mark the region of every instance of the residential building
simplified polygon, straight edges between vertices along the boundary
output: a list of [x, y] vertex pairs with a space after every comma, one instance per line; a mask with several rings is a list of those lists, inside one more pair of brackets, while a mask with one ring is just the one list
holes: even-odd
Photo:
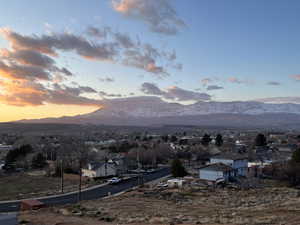
[[210, 159], [210, 163], [213, 164], [218, 163], [222, 163], [229, 166], [233, 169], [234, 174], [232, 175], [237, 176], [245, 176], [247, 175], [248, 163], [248, 157], [244, 155], [238, 154], [227, 153], [223, 153], [223, 154], [216, 155], [211, 157]]
[[115, 163], [109, 163], [103, 162], [105, 163], [89, 163], [87, 169], [82, 169], [82, 175], [86, 177], [95, 178], [101, 177], [116, 176], [118, 171], [117, 166]]
[[234, 170], [232, 167], [222, 163], [214, 163], [216, 164], [211, 164], [206, 166], [199, 169], [199, 178], [204, 180], [213, 181], [223, 180], [228, 181], [230, 177], [234, 176]]

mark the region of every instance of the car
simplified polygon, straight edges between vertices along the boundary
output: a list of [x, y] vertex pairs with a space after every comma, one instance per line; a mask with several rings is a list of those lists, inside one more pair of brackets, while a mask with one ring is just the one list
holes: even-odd
[[157, 171], [154, 169], [149, 169], [147, 170], [146, 171], [147, 175], [149, 173], [153, 173]]
[[116, 184], [121, 182], [122, 180], [123, 179], [116, 177], [114, 177], [108, 180], [109, 185], [110, 184]]
[[167, 183], [159, 182], [161, 183], [157, 184], [157, 187], [161, 188], [165, 188], [169, 186], [168, 185]]

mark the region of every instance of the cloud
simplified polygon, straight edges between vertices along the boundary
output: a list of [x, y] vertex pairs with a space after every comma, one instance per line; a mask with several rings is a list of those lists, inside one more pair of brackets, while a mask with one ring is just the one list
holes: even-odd
[[99, 94], [101, 97], [114, 97], [119, 98], [123, 96], [120, 94], [110, 94], [106, 92], [102, 91], [100, 91]]
[[242, 80], [236, 77], [229, 77], [227, 80], [228, 82], [236, 84], [253, 84], [254, 82], [255, 81], [247, 80]]
[[102, 77], [104, 78], [99, 78], [99, 81], [102, 82], [114, 82], [115, 81], [113, 77]]
[[179, 101], [206, 101], [211, 99], [211, 96], [205, 93], [201, 93], [182, 89], [176, 86], [173, 86], [167, 89], [167, 93], [164, 97], [168, 99], [173, 99]]
[[300, 81], [300, 75], [294, 75], [290, 76], [291, 78], [297, 81]]
[[[73, 83], [71, 87], [63, 83], [72, 77], [73, 73], [65, 67], [58, 67], [56, 61], [62, 52], [73, 52], [88, 60], [107, 61], [113, 62], [135, 67], [156, 75], [160, 77], [168, 75], [165, 67], [172, 63], [176, 58], [176, 52], [161, 51], [150, 44], [134, 41], [127, 34], [123, 34], [119, 32], [112, 32], [110, 28], [103, 28], [102, 34], [97, 30], [90, 29], [90, 35], [97, 35], [93, 41], [88, 40], [85, 36], [81, 36], [69, 33], [51, 33], [44, 35], [23, 35], [3, 27], [0, 31], [1, 35], [10, 43], [10, 49], [0, 49], [0, 102], [11, 105], [18, 105], [22, 106], [31, 105], [42, 105], [47, 103], [60, 104], [97, 105], [101, 104], [101, 100], [88, 97], [92, 94], [98, 93], [103, 97], [123, 97], [122, 95], [99, 92], [90, 87]], [[104, 82], [113, 82], [114, 78], [107, 77], [98, 79]], [[99, 43], [99, 36], [103, 37]], [[159, 61], [162, 65], [157, 65]]]
[[286, 103], [300, 104], [300, 97], [295, 96], [293, 97], [277, 97], [267, 98], [255, 99], [254, 101], [262, 102], [267, 103], [281, 104]]
[[266, 85], [277, 86], [281, 85], [281, 83], [275, 81], [271, 81], [266, 83], [268, 84]]
[[106, 39], [108, 35], [111, 32], [111, 28], [110, 27], [106, 27], [99, 29], [101, 28], [96, 28], [91, 26], [87, 28], [87, 34], [93, 37], [96, 37], [102, 39]]
[[30, 50], [15, 50], [11, 51], [7, 49], [0, 49], [0, 59], [5, 62], [12, 65], [17, 65], [17, 64], [29, 67], [39, 68], [39, 70], [43, 70], [48, 72], [52, 72], [61, 73], [64, 75], [68, 76], [72, 76], [74, 74], [64, 67], [63, 68], [59, 68], [54, 64], [56, 64], [54, 60], [50, 57], [46, 55], [36, 51]]
[[10, 42], [12, 49], [32, 50], [49, 55], [56, 56], [58, 55], [57, 50], [66, 51], [75, 51], [79, 55], [85, 58], [103, 61], [113, 61], [114, 57], [118, 55], [117, 47], [115, 43], [93, 43], [87, 40], [83, 37], [78, 36], [70, 33], [60, 33], [62, 34], [55, 33], [48, 35], [36, 36], [38, 35], [28, 36], [22, 35], [13, 31], [9, 29], [1, 29], [1, 34]]
[[186, 26], [183, 20], [179, 18], [175, 10], [170, 3], [170, 0], [157, 0], [153, 1], [145, 0], [112, 0], [112, 5], [114, 10], [129, 18], [140, 20], [147, 24], [149, 28], [152, 32], [158, 33], [166, 35], [173, 35], [177, 34], [180, 30]]
[[142, 84], [141, 91], [146, 94], [151, 95], [165, 95], [165, 92], [163, 91], [159, 88], [154, 83], [150, 83], [146, 82]]
[[114, 34], [116, 40], [122, 47], [127, 48], [131, 48], [136, 47], [136, 43], [131, 39], [129, 35], [118, 32]]
[[82, 94], [91, 93], [96, 93], [95, 89], [85, 86], [71, 87], [64, 85], [54, 84], [48, 87], [39, 83], [34, 82], [30, 81], [21, 81], [1, 80], [0, 83], [1, 86], [0, 91], [0, 102], [10, 105], [19, 106], [33, 106], [42, 105], [46, 103], [58, 104], [69, 105], [94, 106], [101, 106], [101, 100], [93, 99], [86, 97], [82, 96]]
[[212, 80], [211, 78], [205, 78], [201, 80], [202, 85], [205, 86], [213, 81]]
[[[178, 62], [174, 62], [176, 58], [176, 51], [171, 52], [161, 51], [150, 44], [138, 41], [134, 41], [129, 35], [119, 32], [113, 32], [109, 27], [101, 28], [89, 27], [85, 34], [98, 38], [92, 41], [83, 36], [76, 35], [71, 33], [53, 33], [45, 35], [23, 35], [6, 28], [1, 28], [0, 33], [6, 40], [8, 40], [13, 51], [6, 55], [12, 57], [16, 60], [23, 60], [27, 63], [37, 64], [41, 61], [42, 65], [54, 63], [52, 59], [48, 56], [58, 57], [60, 52], [73, 52], [86, 59], [91, 60], [103, 61], [107, 62], [120, 63], [126, 66], [134, 67], [162, 77], [168, 75], [166, 67], [170, 67], [178, 70], [182, 69], [182, 65]], [[162, 65], [157, 65], [159, 61]]]
[[8, 64], [0, 61], [0, 77], [3, 77], [8, 79], [25, 80], [48, 80], [52, 79], [50, 73], [41, 68], [42, 67], [32, 66], [20, 65], [12, 63]]
[[210, 91], [211, 90], [216, 90], [225, 89], [223, 87], [216, 85], [210, 85], [208, 86], [207, 86], [206, 90]]
[[141, 91], [146, 94], [151, 95], [161, 96], [163, 98], [171, 100], [180, 101], [206, 101], [211, 99], [211, 97], [209, 94], [196, 92], [188, 90], [183, 89], [176, 86], [173, 86], [166, 89], [166, 91], [161, 90], [161, 89], [154, 84], [152, 83], [147, 83], [147, 82], [142, 84]]
[[243, 83], [244, 82], [239, 79], [235, 77], [229, 77], [228, 80], [229, 82], [239, 84]]
[[21, 64], [34, 66], [46, 68], [49, 68], [54, 66], [55, 62], [53, 59], [48, 56], [35, 51], [29, 50], [24, 50], [10, 51], [6, 49], [1, 49], [0, 51], [0, 55], [2, 59], [6, 59], [8, 60], [17, 62]]

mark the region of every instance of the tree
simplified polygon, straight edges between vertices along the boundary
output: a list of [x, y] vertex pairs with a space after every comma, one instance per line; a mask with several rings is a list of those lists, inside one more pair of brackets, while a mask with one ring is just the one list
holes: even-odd
[[265, 146], [267, 145], [267, 141], [265, 135], [261, 133], [260, 133], [256, 136], [255, 141], [255, 146]]
[[169, 138], [169, 136], [167, 135], [163, 136], [161, 138], [164, 142], [168, 142]]
[[17, 161], [23, 161], [27, 154], [31, 153], [33, 149], [32, 149], [31, 145], [23, 145], [19, 148], [17, 148], [12, 150], [7, 153], [5, 160], [5, 166], [6, 168], [9, 167], [13, 168]]
[[294, 161], [296, 163], [300, 163], [300, 148], [299, 148], [295, 151], [294, 152], [292, 156], [292, 161]]
[[217, 134], [215, 141], [215, 145], [219, 147], [223, 145], [223, 139], [221, 134]]
[[172, 135], [171, 138], [170, 142], [171, 141], [172, 142], [176, 142], [178, 140], [176, 136], [174, 135]]
[[172, 161], [171, 170], [173, 177], [183, 177], [187, 175], [187, 173], [180, 160], [179, 159], [175, 159]]
[[32, 168], [38, 169], [39, 168], [44, 168], [47, 164], [46, 159], [43, 155], [42, 153], [40, 153], [36, 154], [32, 159], [32, 163], [31, 164]]
[[204, 146], [208, 146], [212, 139], [211, 139], [210, 135], [206, 134], [205, 133], [201, 140], [201, 144]]
[[289, 162], [286, 169], [286, 173], [290, 184], [293, 186], [299, 185], [300, 183], [300, 148], [293, 153], [292, 158]]

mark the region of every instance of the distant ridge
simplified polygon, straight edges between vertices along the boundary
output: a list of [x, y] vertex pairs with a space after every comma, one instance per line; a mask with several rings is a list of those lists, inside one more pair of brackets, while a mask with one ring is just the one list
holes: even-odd
[[166, 125], [176, 125], [180, 124], [185, 125], [225, 126], [236, 127], [280, 127], [284, 126], [287, 128], [296, 129], [300, 128], [300, 104], [293, 104], [289, 103], [283, 104], [270, 104], [252, 101], [222, 102], [198, 102], [193, 104], [187, 105], [176, 103], [169, 103], [164, 101], [157, 97], [151, 97], [144, 96], [140, 97], [134, 97], [118, 99], [103, 100], [103, 107], [91, 113], [70, 117], [50, 118], [30, 120], [22, 120], [16, 122], [29, 123], [52, 123], [75, 124], [91, 124], [137, 126]]

